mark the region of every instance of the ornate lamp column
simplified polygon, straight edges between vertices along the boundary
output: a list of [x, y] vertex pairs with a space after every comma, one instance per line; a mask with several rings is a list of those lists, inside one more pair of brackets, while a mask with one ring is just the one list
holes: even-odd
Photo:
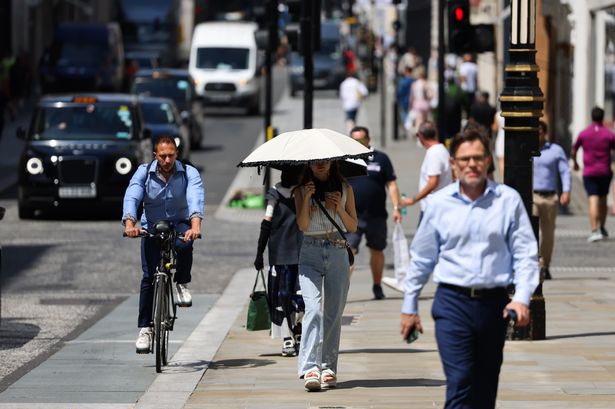
[[[500, 97], [502, 115], [505, 119], [505, 150], [504, 183], [514, 188], [520, 193], [528, 214], [532, 215], [533, 162], [532, 157], [538, 155], [539, 148], [538, 123], [543, 111], [544, 95], [540, 89], [537, 75], [539, 68], [536, 62], [536, 0], [511, 0], [511, 42], [509, 52], [510, 63], [505, 69], [505, 86]], [[539, 340], [545, 338], [545, 302], [542, 292], [543, 276], [532, 298], [530, 304], [531, 314], [530, 326], [514, 331], [513, 339], [522, 339]], [[534, 233], [538, 238], [538, 218], [531, 217]]]

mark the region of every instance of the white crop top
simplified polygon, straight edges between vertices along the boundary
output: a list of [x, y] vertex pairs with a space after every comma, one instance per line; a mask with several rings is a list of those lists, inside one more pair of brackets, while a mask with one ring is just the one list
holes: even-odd
[[[320, 236], [324, 235], [337, 234], [338, 231], [316, 203], [310, 206], [310, 220], [307, 231], [303, 231], [305, 236]], [[329, 214], [345, 233], [346, 229], [337, 211], [330, 209], [326, 209]], [[347, 198], [346, 185], [343, 185], [342, 200], [342, 204], [345, 206]], [[303, 185], [301, 188], [302, 195], [305, 195], [305, 188]], [[313, 195], [311, 200], [317, 200]], [[321, 201], [324, 207], [325, 203]]]

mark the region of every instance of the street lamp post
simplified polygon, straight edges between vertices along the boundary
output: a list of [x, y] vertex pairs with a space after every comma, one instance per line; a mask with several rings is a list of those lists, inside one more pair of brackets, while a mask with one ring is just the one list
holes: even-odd
[[[505, 119], [505, 150], [504, 183], [516, 189], [520, 194], [528, 214], [532, 215], [532, 188], [533, 156], [537, 156], [539, 151], [538, 124], [543, 111], [544, 95], [540, 89], [537, 75], [539, 68], [536, 62], [536, 0], [511, 0], [511, 39], [509, 51], [509, 63], [505, 69], [505, 86], [500, 97], [502, 115]], [[530, 324], [526, 328], [517, 329], [513, 335], [513, 339], [525, 339], [536, 340], [545, 339], [545, 302], [542, 291], [543, 276], [530, 302], [531, 318]], [[538, 238], [538, 218], [530, 216], [535, 234]]]

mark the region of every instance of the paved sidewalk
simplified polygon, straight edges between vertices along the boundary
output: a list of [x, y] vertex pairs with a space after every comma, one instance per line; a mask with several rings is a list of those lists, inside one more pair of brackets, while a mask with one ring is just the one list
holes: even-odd
[[[387, 298], [381, 301], [372, 300], [371, 281], [365, 247], [357, 257], [357, 268], [353, 275], [343, 322], [338, 389], [317, 393], [306, 393], [296, 375], [296, 358], [281, 358], [281, 340], [270, 340], [267, 331], [251, 332], [245, 330], [246, 307], [236, 318], [226, 338], [184, 407], [188, 409], [273, 408], [442, 408], [444, 403], [445, 383], [435, 341], [430, 311], [434, 286], [431, 282], [423, 292], [420, 304], [425, 332], [412, 346], [403, 343], [398, 333], [401, 294], [385, 287]], [[545, 283], [547, 341], [515, 341], [507, 343], [500, 382], [498, 408], [614, 408], [615, 404], [615, 321], [612, 314], [615, 306], [615, 272], [610, 255], [613, 240], [589, 245], [585, 242], [588, 223], [580, 200], [573, 216], [559, 216], [553, 271], [555, 279]], [[415, 193], [423, 150], [412, 140], [395, 142], [387, 141], [386, 151], [396, 166], [401, 192]], [[329, 127], [343, 132], [343, 119], [336, 98], [315, 100], [314, 127]], [[285, 116], [275, 116], [274, 123], [283, 131], [300, 127], [300, 105], [284, 99], [278, 108]], [[379, 141], [376, 97], [371, 97], [360, 113], [358, 122], [370, 126], [374, 143]], [[230, 220], [237, 217], [260, 222], [261, 212], [239, 211], [219, 210], [216, 216]], [[418, 215], [418, 207], [412, 207], [403, 223], [407, 235], [412, 236]], [[240, 172], [235, 187], [246, 187], [263, 179]], [[248, 300], [251, 282], [246, 284], [244, 300]], [[393, 260], [389, 248], [386, 261]]]

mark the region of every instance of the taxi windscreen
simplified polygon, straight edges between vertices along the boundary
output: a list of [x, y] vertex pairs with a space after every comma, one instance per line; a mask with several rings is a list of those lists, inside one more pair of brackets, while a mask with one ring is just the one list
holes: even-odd
[[98, 140], [102, 139], [113, 140], [127, 140], [132, 138], [132, 113], [127, 105], [117, 104], [91, 104], [86, 105], [55, 107], [39, 107], [34, 118], [31, 138], [35, 140], [49, 140], [53, 139], [64, 140]]
[[165, 78], [161, 79], [140, 79], [133, 84], [132, 94], [152, 96], [155, 97], [165, 97], [173, 100], [180, 106], [190, 99], [190, 91], [188, 81], [183, 79], [169, 78]]
[[156, 104], [143, 103], [141, 106], [144, 122], [147, 124], [171, 124], [175, 123], [175, 120], [172, 108], [168, 103], [154, 103]]

